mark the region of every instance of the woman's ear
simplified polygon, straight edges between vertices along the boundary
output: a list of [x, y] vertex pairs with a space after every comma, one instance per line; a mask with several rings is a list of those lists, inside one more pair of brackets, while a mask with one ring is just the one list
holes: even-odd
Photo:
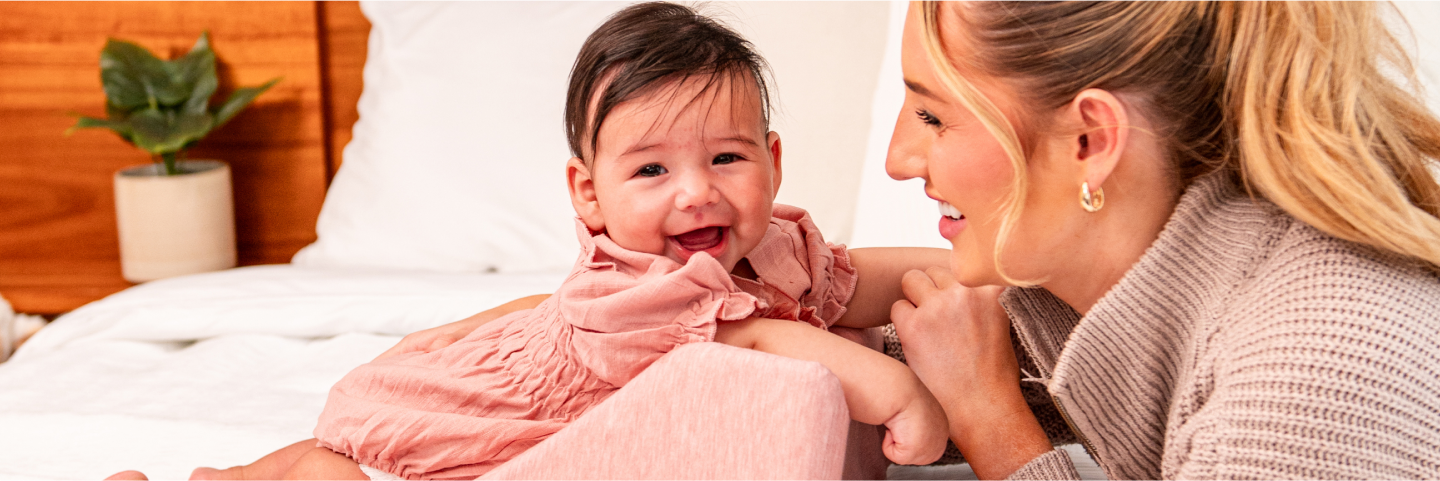
[[772, 131], [767, 133], [766, 138], [766, 143], [772, 158], [773, 172], [773, 176], [772, 197], [778, 193], [782, 178], [782, 164], [781, 160], [782, 154], [782, 148], [779, 133]]
[[1111, 93], [1100, 89], [1087, 89], [1078, 94], [1072, 104], [1074, 117], [1081, 124], [1080, 132], [1071, 139], [1074, 159], [1081, 162], [1079, 182], [1087, 182], [1092, 190], [1102, 186], [1119, 162], [1127, 144], [1130, 130], [1130, 120], [1121, 101]]
[[580, 218], [591, 231], [602, 232], [605, 228], [605, 222], [599, 206], [592, 174], [590, 169], [580, 157], [572, 157], [567, 163], [566, 170], [567, 184], [573, 207]]

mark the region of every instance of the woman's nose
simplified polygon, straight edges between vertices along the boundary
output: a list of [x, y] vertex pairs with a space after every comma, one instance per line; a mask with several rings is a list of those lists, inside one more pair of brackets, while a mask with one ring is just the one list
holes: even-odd
[[887, 151], [885, 166], [887, 174], [895, 180], [905, 180], [913, 178], [924, 178], [926, 174], [926, 160], [922, 146], [917, 145], [919, 140], [905, 124], [902, 111], [902, 118], [898, 119]]

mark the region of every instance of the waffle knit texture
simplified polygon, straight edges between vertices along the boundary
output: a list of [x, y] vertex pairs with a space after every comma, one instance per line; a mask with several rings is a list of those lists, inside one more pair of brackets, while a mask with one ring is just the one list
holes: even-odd
[[[1175, 213], [1139, 262], [1083, 317], [1042, 288], [1009, 288], [1001, 299], [1053, 400], [1110, 479], [1209, 478], [1287, 479], [1440, 478], [1440, 277], [1419, 262], [1332, 237], [1287, 215], [1271, 203], [1251, 198], [1224, 173], [1200, 178], [1183, 195]], [[1041, 479], [1076, 478], [1068, 457], [1058, 449], [1033, 460], [1011, 477]]]

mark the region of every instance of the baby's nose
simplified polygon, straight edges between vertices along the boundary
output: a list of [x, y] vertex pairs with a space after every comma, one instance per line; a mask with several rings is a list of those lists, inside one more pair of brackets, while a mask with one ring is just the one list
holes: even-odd
[[680, 180], [677, 193], [675, 197], [676, 208], [680, 210], [687, 210], [700, 207], [714, 203], [720, 199], [718, 190], [709, 176], [697, 174], [683, 175]]

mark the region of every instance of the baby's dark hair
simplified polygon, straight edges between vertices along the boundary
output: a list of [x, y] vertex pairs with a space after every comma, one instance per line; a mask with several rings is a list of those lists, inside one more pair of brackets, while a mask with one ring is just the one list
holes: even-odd
[[[584, 158], [582, 145], [588, 136], [590, 152], [596, 151], [601, 124], [617, 105], [674, 81], [687, 81], [695, 77], [706, 81], [703, 93], [724, 82], [747, 78], [752, 79], [759, 88], [763, 126], [768, 131], [771, 105], [767, 80], [768, 65], [755, 51], [752, 44], [730, 29], [688, 7], [666, 2], [652, 2], [633, 5], [614, 14], [587, 38], [578, 55], [571, 72], [565, 110], [565, 127], [572, 156]], [[598, 97], [593, 122], [589, 121], [590, 102]]]

